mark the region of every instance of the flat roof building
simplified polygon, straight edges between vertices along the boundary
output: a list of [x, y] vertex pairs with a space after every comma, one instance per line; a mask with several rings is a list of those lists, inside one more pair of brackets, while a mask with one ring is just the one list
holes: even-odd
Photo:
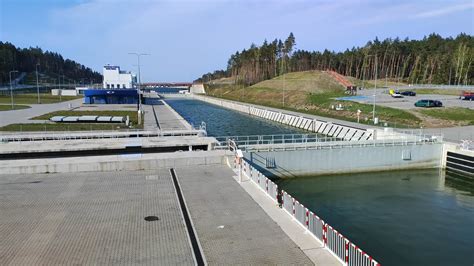
[[136, 76], [130, 72], [120, 70], [120, 66], [106, 65], [103, 69], [103, 88], [106, 89], [126, 89], [126, 88], [130, 89], [135, 87], [136, 81]]

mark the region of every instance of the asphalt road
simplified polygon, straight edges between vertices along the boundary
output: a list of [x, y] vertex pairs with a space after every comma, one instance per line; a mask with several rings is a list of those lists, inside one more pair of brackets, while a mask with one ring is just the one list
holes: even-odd
[[[419, 108], [414, 106], [415, 102], [422, 99], [434, 100], [438, 100], [442, 102], [444, 107], [462, 107], [472, 109], [474, 109], [474, 101], [459, 100], [459, 96], [448, 95], [426, 94], [420, 94], [416, 96], [405, 96], [402, 98], [393, 98], [388, 94], [386, 89], [378, 89], [376, 95], [376, 104], [379, 105], [401, 109], [412, 109]], [[373, 90], [363, 90], [358, 92], [358, 96], [366, 96], [364, 97], [358, 97], [354, 100], [357, 102], [371, 104], [373, 103]]]

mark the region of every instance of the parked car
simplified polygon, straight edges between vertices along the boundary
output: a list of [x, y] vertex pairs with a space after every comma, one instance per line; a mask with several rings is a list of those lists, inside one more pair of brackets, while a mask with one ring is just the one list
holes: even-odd
[[417, 107], [442, 107], [442, 102], [437, 100], [429, 100], [424, 99], [417, 101], [414, 105]]
[[465, 100], [470, 100], [470, 101], [474, 100], [474, 92], [463, 91], [460, 97], [460, 99]]
[[401, 95], [408, 96], [416, 96], [416, 92], [412, 91], [404, 91], [400, 93]]
[[394, 98], [403, 98], [403, 96], [399, 93], [401, 92], [395, 91], [391, 93], [391, 96]]

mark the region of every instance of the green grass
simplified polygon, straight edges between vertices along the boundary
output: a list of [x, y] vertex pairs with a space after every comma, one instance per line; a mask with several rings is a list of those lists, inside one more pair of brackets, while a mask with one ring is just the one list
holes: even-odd
[[[319, 115], [326, 116], [343, 120], [353, 121], [357, 121], [356, 116], [357, 111], [361, 110], [361, 122], [366, 117], [371, 121], [373, 110], [373, 105], [369, 104], [365, 104], [349, 101], [340, 101], [333, 99], [346, 95], [342, 93], [336, 93], [315, 94], [310, 94], [308, 101], [314, 105], [318, 106], [317, 113]], [[381, 123], [385, 122], [392, 126], [403, 127], [417, 126], [421, 121], [420, 119], [410, 112], [404, 110], [376, 105], [375, 112]], [[332, 110], [332, 106], [336, 106], [340, 104], [344, 107], [344, 111]]]
[[[42, 104], [55, 103], [62, 102], [77, 99], [82, 98], [82, 96], [58, 96], [42, 93], [44, 94], [40, 94], [40, 99]], [[14, 94], [13, 96], [15, 105], [16, 104], [37, 104], [38, 102], [37, 98], [37, 94]], [[11, 99], [9, 95], [3, 95], [1, 96], [0, 97], [0, 104], [6, 104], [11, 103]]]
[[474, 125], [474, 110], [466, 108], [457, 107], [453, 107], [451, 108], [433, 109], [429, 109], [419, 110], [422, 114], [437, 118], [446, 120], [463, 121], [470, 125]]
[[32, 118], [32, 120], [49, 120], [51, 117], [56, 116], [76, 116], [87, 115], [108, 116], [125, 116], [123, 117], [129, 116], [130, 121], [134, 127], [137, 126], [138, 122], [137, 112], [133, 111], [95, 111], [92, 110], [88, 111], [56, 111]]
[[15, 104], [13, 109], [12, 110], [11, 105], [6, 105], [0, 104], [0, 111], [3, 111], [18, 110], [31, 108], [30, 106], [26, 105], [19, 105]]
[[462, 90], [441, 89], [415, 89], [412, 91], [414, 91], [418, 94], [428, 94], [447, 95], [454, 95], [458, 96], [461, 95], [462, 91]]
[[63, 123], [52, 124], [46, 123], [43, 124], [12, 124], [2, 127], [0, 127], [0, 131], [79, 131], [102, 130], [115, 130], [126, 127], [121, 124], [83, 124], [69, 123], [71, 124]]

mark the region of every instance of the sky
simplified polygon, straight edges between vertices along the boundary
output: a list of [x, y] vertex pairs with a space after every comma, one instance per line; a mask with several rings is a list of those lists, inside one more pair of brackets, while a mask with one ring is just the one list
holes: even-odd
[[140, 59], [142, 82], [161, 81], [166, 82], [191, 81], [208, 72], [226, 68], [228, 57], [237, 51], [249, 47], [252, 43], [261, 44], [264, 40], [285, 39], [292, 31], [296, 38], [296, 49], [320, 51], [325, 49], [340, 51], [357, 46], [362, 46], [376, 37], [380, 39], [395, 37], [417, 39], [434, 32], [444, 37], [455, 36], [462, 32], [474, 35], [474, 0], [307, 0], [237, 0], [27, 0], [0, 0], [0, 40], [10, 42], [19, 47], [39, 47], [45, 50], [54, 51], [100, 72], [105, 64], [119, 65], [124, 70], [137, 71], [137, 58], [129, 52], [148, 53]]

